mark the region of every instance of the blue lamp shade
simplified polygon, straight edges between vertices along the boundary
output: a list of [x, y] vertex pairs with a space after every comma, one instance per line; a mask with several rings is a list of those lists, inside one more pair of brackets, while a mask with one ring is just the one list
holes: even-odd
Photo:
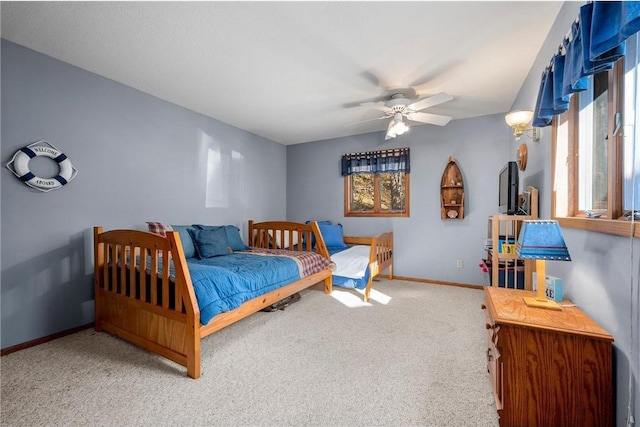
[[571, 261], [571, 257], [567, 248], [565, 242], [561, 229], [557, 221], [551, 220], [525, 220], [517, 242], [516, 251], [519, 258], [526, 259], [552, 260]]

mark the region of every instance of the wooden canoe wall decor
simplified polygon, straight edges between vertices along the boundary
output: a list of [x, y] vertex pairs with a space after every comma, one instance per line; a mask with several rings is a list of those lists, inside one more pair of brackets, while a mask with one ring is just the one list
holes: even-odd
[[441, 181], [441, 219], [464, 219], [464, 186], [462, 174], [454, 158], [450, 156], [448, 162], [444, 170]]

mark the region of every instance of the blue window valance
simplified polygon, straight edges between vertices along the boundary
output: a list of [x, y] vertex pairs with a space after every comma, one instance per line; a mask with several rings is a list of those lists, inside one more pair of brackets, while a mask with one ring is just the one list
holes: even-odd
[[406, 172], [410, 172], [410, 148], [399, 148], [379, 151], [346, 154], [342, 156], [341, 165], [341, 175], [345, 176], [360, 173]]
[[640, 2], [632, 1], [595, 1], [584, 4], [580, 9], [579, 15], [572, 25], [569, 35], [565, 38], [543, 73], [540, 85], [532, 125], [538, 127], [550, 126], [554, 116], [568, 111], [571, 94], [587, 89], [587, 79], [589, 75], [595, 74], [612, 68], [615, 62], [626, 54], [626, 39], [640, 30]]

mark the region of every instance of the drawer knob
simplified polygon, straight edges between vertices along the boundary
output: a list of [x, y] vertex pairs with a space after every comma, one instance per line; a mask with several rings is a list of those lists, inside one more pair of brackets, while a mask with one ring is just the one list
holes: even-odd
[[485, 304], [481, 304], [481, 309], [484, 310], [486, 309], [486, 305]]
[[485, 326], [487, 330], [488, 329], [492, 329], [494, 327], [490, 324], [488, 323], [487, 322]]

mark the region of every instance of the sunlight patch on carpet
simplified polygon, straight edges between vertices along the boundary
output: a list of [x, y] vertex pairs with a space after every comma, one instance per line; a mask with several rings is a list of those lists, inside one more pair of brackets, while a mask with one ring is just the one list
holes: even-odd
[[[371, 301], [372, 300], [373, 300], [381, 304], [386, 305], [390, 302], [392, 298], [389, 296], [381, 292], [374, 290], [376, 289], [371, 289], [369, 297]], [[358, 290], [356, 291], [360, 293], [364, 296], [364, 290]]]
[[[344, 305], [350, 308], [370, 307], [373, 305], [369, 302], [363, 302], [364, 290], [355, 290], [360, 296], [353, 293], [354, 292], [348, 291], [336, 290], [334, 289], [331, 294], [332, 297]], [[386, 305], [391, 301], [391, 297], [378, 291], [371, 289], [369, 297], [370, 301], [374, 301], [381, 304]]]
[[364, 302], [362, 298], [350, 292], [337, 290], [334, 289], [331, 294], [332, 297], [344, 305], [350, 308], [370, 307], [372, 304], [368, 302]]

